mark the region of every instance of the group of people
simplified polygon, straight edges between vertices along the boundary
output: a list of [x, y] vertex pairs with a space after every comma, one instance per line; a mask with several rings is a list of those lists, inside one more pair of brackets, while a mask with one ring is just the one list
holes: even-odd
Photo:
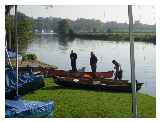
[[[97, 64], [98, 60], [96, 56], [92, 51], [90, 54], [90, 64], [93, 75], [93, 78], [96, 78], [96, 74]], [[122, 78], [122, 72], [120, 64], [115, 60], [112, 61], [112, 62], [114, 65], [115, 72], [114, 75], [114, 77], [115, 75], [114, 80], [121, 80]], [[72, 72], [77, 72], [76, 62], [77, 58], [77, 54], [71, 50], [71, 52], [70, 56], [71, 62]]]

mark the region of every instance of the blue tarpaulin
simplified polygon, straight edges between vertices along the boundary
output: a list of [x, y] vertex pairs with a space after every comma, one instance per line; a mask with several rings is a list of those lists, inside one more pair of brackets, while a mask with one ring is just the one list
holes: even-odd
[[31, 101], [21, 100], [6, 100], [5, 105], [5, 117], [8, 118], [38, 118], [53, 117], [52, 113], [54, 108], [54, 103], [50, 101], [48, 102]]
[[[5, 117], [8, 118], [44, 118], [53, 117], [53, 115], [54, 103], [51, 101], [46, 102], [34, 101], [20, 100], [22, 99], [12, 100], [17, 97], [17, 89], [18, 91], [18, 95], [23, 95], [27, 93], [40, 88], [44, 86], [44, 84], [43, 77], [39, 75], [34, 75], [33, 73], [29, 72], [18, 73], [18, 84], [17, 82], [16, 75], [17, 75], [15, 70], [11, 67], [10, 66], [6, 66], [5, 69], [5, 95], [6, 99], [5, 104]], [[6, 57], [11, 58], [16, 58], [16, 53], [15, 53], [11, 51], [7, 52]]]
[[[6, 59], [11, 58], [9, 59], [14, 59], [12, 58], [16, 59], [16, 52], [12, 51], [13, 50], [6, 49], [5, 56]], [[18, 59], [22, 59], [22, 56], [18, 54]]]
[[[31, 74], [27, 72], [19, 74], [19, 80], [17, 85], [16, 75], [16, 71], [14, 69], [7, 67], [6, 66], [5, 72], [6, 76], [5, 74], [5, 94], [6, 98], [11, 99], [9, 98], [14, 98], [12, 97], [16, 96], [16, 90], [18, 89], [19, 93], [19, 95], [23, 95], [29, 92], [33, 92], [32, 91], [40, 88], [44, 86], [43, 76], [42, 78], [42, 76], [38, 76]], [[16, 87], [18, 86], [18, 88]]]

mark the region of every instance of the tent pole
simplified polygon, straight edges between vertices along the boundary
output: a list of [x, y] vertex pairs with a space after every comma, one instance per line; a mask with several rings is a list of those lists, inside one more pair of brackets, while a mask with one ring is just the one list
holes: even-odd
[[132, 107], [133, 117], [136, 118], [137, 118], [137, 107], [136, 92], [136, 87], [135, 72], [135, 66], [134, 51], [134, 44], [133, 33], [132, 35], [133, 31], [133, 20], [132, 9], [132, 5], [128, 5], [128, 9], [129, 25], [129, 31], [130, 47], [130, 58], [131, 72], [131, 76], [132, 92]]
[[16, 74], [17, 86], [16, 93], [17, 97], [19, 93], [18, 92], [18, 44], [17, 31], [17, 5], [15, 5], [15, 34], [16, 48], [16, 72], [17, 70]]

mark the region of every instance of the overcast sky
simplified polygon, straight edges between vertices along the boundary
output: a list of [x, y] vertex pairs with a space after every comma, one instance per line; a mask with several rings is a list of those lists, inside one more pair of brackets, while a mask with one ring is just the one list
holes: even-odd
[[[112, 21], [123, 22], [127, 22], [128, 24], [128, 6], [108, 5], [104, 6], [99, 6], [101, 5], [95, 6], [91, 5], [91, 6], [86, 5], [86, 6], [83, 5], [82, 7], [81, 5], [75, 6], [76, 5], [70, 6], [65, 5], [63, 6], [61, 5], [49, 7], [43, 6], [32, 6], [27, 5], [23, 6], [18, 6], [18, 11], [19, 11], [27, 15], [28, 16], [36, 18], [39, 17], [55, 17], [68, 18], [74, 20], [75, 20], [78, 18], [97, 19], [98, 19], [104, 22]], [[134, 20], [140, 20], [142, 23], [147, 24], [154, 24], [156, 23], [155, 16], [155, 8], [152, 6], [133, 6], [133, 14]]]

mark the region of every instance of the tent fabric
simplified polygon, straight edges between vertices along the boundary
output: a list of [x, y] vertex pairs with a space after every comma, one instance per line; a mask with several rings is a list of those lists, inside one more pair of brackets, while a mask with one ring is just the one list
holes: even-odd
[[[7, 49], [6, 48], [5, 56], [6, 58], [15, 59], [16, 59], [17, 54], [15, 54], [17, 53], [11, 50]], [[21, 60], [22, 60], [22, 56], [18, 54], [18, 59]]]
[[[19, 94], [19, 95], [23, 95], [29, 92], [33, 92], [32, 91], [40, 88], [44, 86], [44, 84], [43, 77], [38, 75], [31, 74], [27, 72], [19, 74], [18, 88]], [[5, 93], [6, 98], [11, 99], [15, 97], [13, 96], [16, 96], [17, 83], [16, 76], [16, 71], [14, 69], [6, 67], [5, 74], [6, 74], [5, 77]]]
[[52, 115], [54, 107], [54, 103], [51, 101], [46, 102], [34, 101], [18, 100], [6, 100], [5, 105], [5, 117], [8, 118], [38, 118], [53, 117]]

